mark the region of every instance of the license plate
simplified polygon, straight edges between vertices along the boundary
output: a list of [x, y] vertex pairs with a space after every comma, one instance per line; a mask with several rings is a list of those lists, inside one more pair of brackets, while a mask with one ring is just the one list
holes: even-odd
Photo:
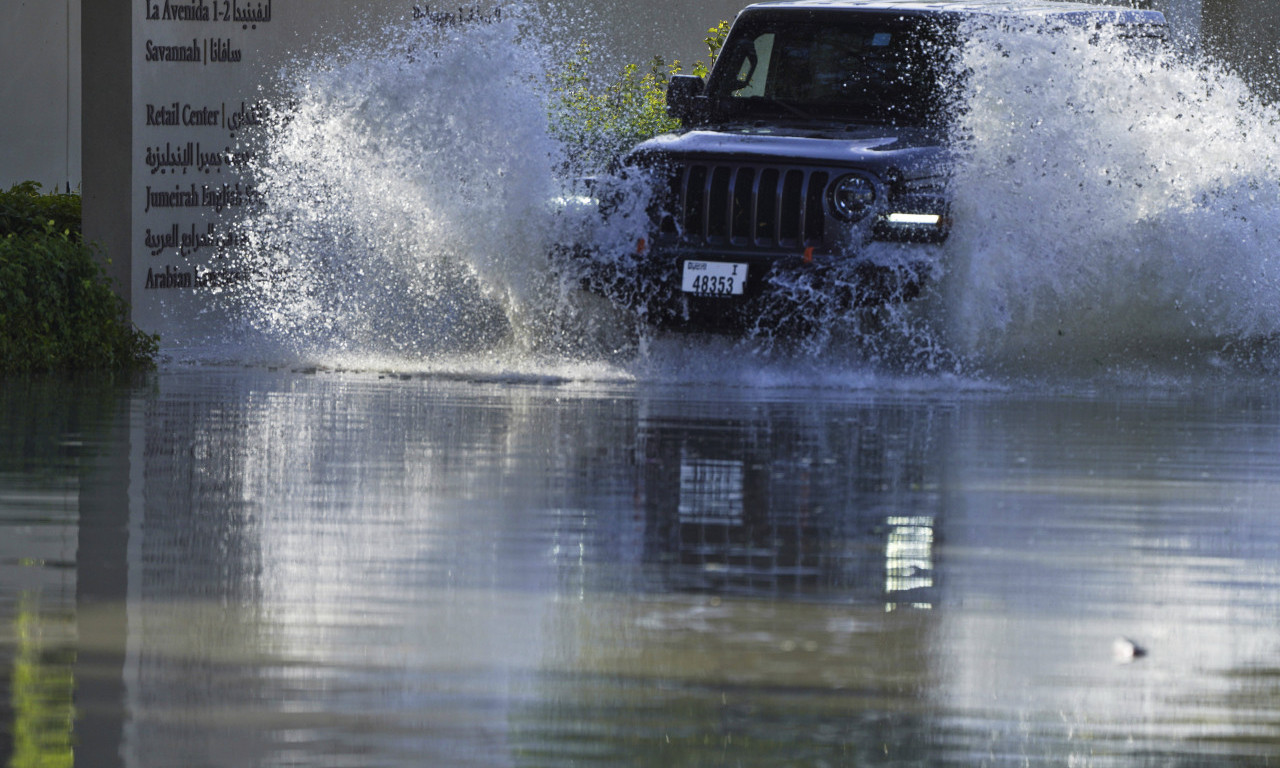
[[706, 296], [743, 295], [747, 274], [747, 264], [688, 260], [684, 262], [682, 281], [682, 292]]

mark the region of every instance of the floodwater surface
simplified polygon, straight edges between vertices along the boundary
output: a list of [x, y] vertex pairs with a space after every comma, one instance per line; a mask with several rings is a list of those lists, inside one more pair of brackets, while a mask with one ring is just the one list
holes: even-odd
[[1280, 752], [1280, 591], [1276, 516], [1280, 511], [1280, 397], [1266, 384], [1039, 394], [998, 388], [822, 388], [515, 380], [266, 369], [170, 368], [133, 387], [39, 384], [7, 387], [0, 489], [0, 731], [12, 765], [156, 766], [955, 765], [1262, 765]]
[[[814, 299], [810, 338], [730, 340], [656, 334], [612, 297], [587, 295], [549, 263], [557, 245], [587, 243], [626, 266], [647, 226], [643, 179], [596, 179], [626, 193], [603, 221], [568, 173], [599, 137], [578, 127], [545, 82], [564, 51], [530, 33], [548, 26], [511, 15], [477, 28], [396, 34], [284, 74], [290, 96], [252, 171], [266, 205], [246, 220], [242, 268], [259, 279], [217, 295], [199, 321], [211, 338], [166, 337], [160, 371], [132, 384], [7, 380], [0, 394], [0, 751], [12, 766], [963, 766], [1264, 766], [1280, 757], [1280, 352], [1280, 131], [1280, 115], [1235, 75], [1187, 50], [1142, 51], [1090, 28], [1037, 35], [983, 28], [955, 54], [966, 84], [953, 122], [952, 237], [926, 252], [937, 268], [919, 301], [864, 317]], [[890, 259], [912, 245], [879, 244], [866, 257]]]

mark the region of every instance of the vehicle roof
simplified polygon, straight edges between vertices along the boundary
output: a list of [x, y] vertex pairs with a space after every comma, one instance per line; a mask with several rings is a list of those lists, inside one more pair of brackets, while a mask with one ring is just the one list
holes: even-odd
[[821, 11], [826, 10], [843, 10], [916, 15], [930, 15], [934, 14], [1015, 17], [1108, 19], [1120, 23], [1165, 24], [1164, 16], [1161, 12], [1079, 2], [1050, 2], [1043, 0], [1030, 0], [1022, 2], [1015, 0], [771, 0], [750, 5], [743, 10], [788, 9]]

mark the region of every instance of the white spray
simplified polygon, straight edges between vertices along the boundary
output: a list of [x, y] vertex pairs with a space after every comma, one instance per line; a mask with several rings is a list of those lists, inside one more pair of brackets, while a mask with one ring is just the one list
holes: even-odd
[[547, 111], [540, 87], [546, 66], [536, 45], [520, 44], [516, 22], [508, 20], [443, 31], [420, 26], [390, 31], [376, 50], [349, 50], [339, 62], [293, 71], [290, 106], [282, 112], [256, 173], [268, 210], [245, 224], [255, 240], [246, 255], [252, 269], [266, 273], [244, 299], [250, 322], [266, 333], [310, 354], [352, 353], [426, 355], [487, 348], [509, 337], [511, 320], [531, 311], [543, 289], [550, 231], [549, 202], [559, 195], [554, 170], [560, 148], [546, 136]]
[[946, 326], [952, 345], [969, 358], [1048, 365], [1167, 357], [1249, 343], [1280, 332], [1280, 133], [1275, 109], [1258, 103], [1239, 79], [1203, 62], [1188, 62], [1172, 51], [1134, 50], [1130, 43], [1092, 28], [1029, 36], [1023, 31], [984, 30], [961, 52], [961, 65], [971, 73], [956, 133], [964, 139], [953, 182], [956, 228], [947, 248]]
[[[811, 375], [816, 361], [829, 370], [906, 364], [914, 371], [1029, 367], [1071, 369], [1100, 360], [1109, 366], [1247, 346], [1280, 333], [1280, 136], [1275, 109], [1256, 102], [1241, 81], [1209, 65], [1156, 51], [1134, 56], [1126, 45], [1089, 29], [1042, 36], [983, 29], [959, 54], [968, 82], [956, 125], [958, 152], [951, 185], [955, 229], [938, 253], [938, 277], [923, 299], [885, 313], [876, 324], [847, 323], [859, 343], [841, 345], [838, 332], [792, 349], [789, 364]], [[358, 353], [408, 358], [411, 363], [523, 357], [530, 367], [557, 366], [556, 357], [608, 359], [607, 375], [682, 375], [651, 357], [665, 349], [678, 361], [703, 342], [692, 337], [636, 345], [637, 319], [582, 295], [571, 276], [553, 273], [547, 254], [568, 238], [612, 239], [621, 253], [643, 231], [642, 203], [633, 205], [633, 215], [602, 225], [559, 205], [576, 192], [562, 173], [564, 149], [547, 133], [546, 54], [511, 14], [500, 23], [453, 29], [442, 35], [402, 30], [374, 50], [351, 51], [339, 63], [298, 68], [290, 105], [257, 170], [269, 210], [248, 224], [257, 241], [247, 255], [254, 270], [270, 274], [241, 299], [254, 326], [313, 357]], [[761, 355], [742, 356], [740, 345], [716, 343], [725, 358], [762, 366]], [[609, 336], [602, 346], [582, 341]]]

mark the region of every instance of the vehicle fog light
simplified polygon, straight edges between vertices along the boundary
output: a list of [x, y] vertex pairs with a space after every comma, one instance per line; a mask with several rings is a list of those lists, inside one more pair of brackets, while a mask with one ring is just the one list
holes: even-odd
[[886, 221], [890, 224], [904, 226], [921, 226], [936, 227], [940, 226], [942, 218], [939, 214], [900, 213], [891, 213], [886, 217]]

